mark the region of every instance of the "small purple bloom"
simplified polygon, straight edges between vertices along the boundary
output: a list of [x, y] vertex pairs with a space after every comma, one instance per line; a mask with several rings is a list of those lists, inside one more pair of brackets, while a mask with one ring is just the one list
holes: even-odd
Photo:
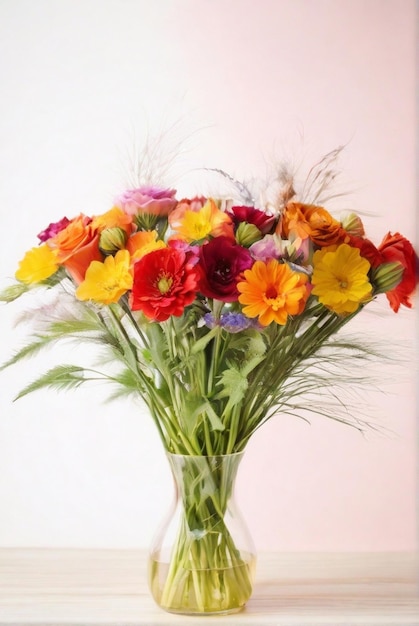
[[240, 313], [229, 312], [221, 315], [219, 320], [217, 322], [212, 313], [206, 313], [203, 317], [205, 324], [211, 329], [217, 326], [219, 326], [230, 333], [238, 333], [249, 328], [254, 328], [258, 327], [253, 319], [247, 318], [244, 314]]

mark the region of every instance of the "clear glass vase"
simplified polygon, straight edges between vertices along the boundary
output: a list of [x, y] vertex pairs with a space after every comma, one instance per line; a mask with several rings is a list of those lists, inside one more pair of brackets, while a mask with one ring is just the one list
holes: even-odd
[[235, 502], [234, 493], [237, 472], [243, 453], [215, 456], [176, 455], [168, 453], [168, 457], [175, 483], [175, 498], [172, 508], [155, 538], [151, 547], [149, 562], [149, 583], [152, 595], [157, 604], [168, 612], [186, 614], [225, 614], [240, 611], [251, 595], [256, 563], [255, 549], [250, 535]]

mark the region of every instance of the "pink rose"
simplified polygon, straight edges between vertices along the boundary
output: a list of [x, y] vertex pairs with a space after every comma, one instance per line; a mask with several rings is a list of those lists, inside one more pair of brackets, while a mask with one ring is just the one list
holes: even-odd
[[122, 194], [116, 198], [115, 202], [116, 206], [120, 208], [128, 215], [136, 215], [139, 213], [145, 213], [157, 216], [167, 216], [174, 208], [178, 204], [175, 198], [176, 190], [166, 189], [150, 186], [143, 186], [139, 188], [127, 190]]

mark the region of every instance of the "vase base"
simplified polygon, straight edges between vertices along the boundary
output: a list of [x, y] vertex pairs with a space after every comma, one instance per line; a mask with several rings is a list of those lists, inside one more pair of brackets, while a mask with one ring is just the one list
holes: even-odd
[[216, 611], [209, 611], [205, 612], [197, 611], [180, 610], [162, 607], [163, 606], [159, 605], [161, 609], [168, 613], [172, 614], [193, 616], [200, 617], [206, 617], [228, 615], [235, 614], [240, 612], [244, 610], [245, 605], [228, 609]]

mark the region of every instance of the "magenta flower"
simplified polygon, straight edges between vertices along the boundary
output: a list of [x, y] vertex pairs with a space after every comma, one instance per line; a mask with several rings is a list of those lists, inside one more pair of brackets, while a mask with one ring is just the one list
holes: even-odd
[[68, 225], [70, 221], [67, 217], [63, 217], [62, 219], [57, 222], [49, 224], [47, 228], [40, 232], [37, 236], [42, 243], [55, 236]]
[[201, 274], [199, 284], [199, 289], [204, 296], [227, 302], [237, 301], [238, 297], [237, 283], [241, 276], [242, 272], [252, 266], [253, 260], [248, 250], [238, 244], [233, 240], [228, 237], [222, 236], [213, 239], [206, 244], [201, 246], [199, 250], [200, 257], [199, 266]]

